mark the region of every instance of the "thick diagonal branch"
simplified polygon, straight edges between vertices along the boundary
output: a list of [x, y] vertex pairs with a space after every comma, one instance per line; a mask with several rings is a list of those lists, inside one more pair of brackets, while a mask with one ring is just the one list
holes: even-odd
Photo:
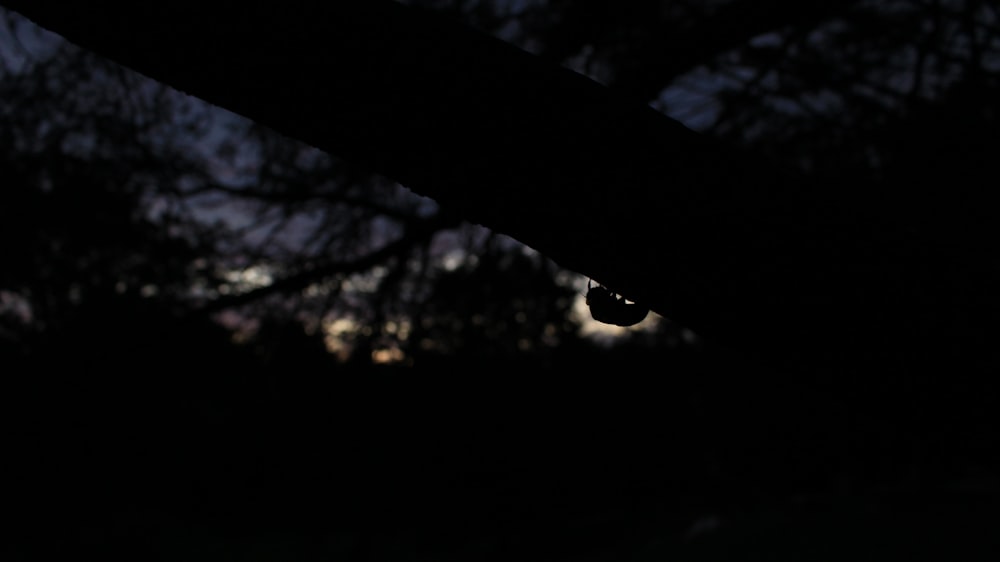
[[105, 1], [5, 0], [5, 4], [74, 42], [165, 83], [392, 178], [470, 220], [513, 237], [621, 294], [710, 338], [756, 346], [842, 348], [859, 343], [881, 345], [883, 335], [915, 319], [905, 288], [923, 264], [905, 251], [886, 255], [898, 238], [877, 205], [829, 197], [761, 160], [711, 142], [647, 107], [627, 103], [599, 84], [438, 16], [385, 0], [316, 3], [294, 0], [234, 4], [230, 10], [208, 2], [125, 3]]

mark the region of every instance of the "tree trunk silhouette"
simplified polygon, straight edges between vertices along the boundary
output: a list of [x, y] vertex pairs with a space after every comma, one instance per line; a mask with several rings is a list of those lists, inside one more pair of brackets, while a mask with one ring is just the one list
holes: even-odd
[[[784, 357], [788, 354], [855, 361], [875, 356], [891, 358], [946, 340], [938, 349], [981, 341], [997, 310], [987, 289], [969, 294], [965, 280], [997, 277], [975, 250], [955, 250], [983, 225], [963, 225], [963, 206], [944, 214], [934, 198], [912, 200], [899, 212], [902, 188], [860, 186], [800, 177], [765, 159], [699, 135], [654, 110], [590, 80], [442, 16], [389, 1], [245, 3], [228, 11], [204, 2], [134, 3], [5, 0], [3, 4], [75, 43], [162, 82], [393, 179], [467, 219], [516, 238], [558, 262], [714, 341]], [[955, 321], [974, 308], [980, 316], [976, 322]]]

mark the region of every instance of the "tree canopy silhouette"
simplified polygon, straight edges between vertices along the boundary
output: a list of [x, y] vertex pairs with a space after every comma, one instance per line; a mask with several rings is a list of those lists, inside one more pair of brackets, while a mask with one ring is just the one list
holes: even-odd
[[[568, 8], [548, 56], [562, 56], [583, 42], [621, 88], [607, 87], [434, 12], [385, 0], [327, 5], [259, 3], [233, 10], [222, 4], [190, 3], [139, 6], [11, 1], [6, 4], [74, 42], [164, 82], [395, 179], [466, 218], [516, 238], [568, 268], [587, 275], [712, 339], [756, 349], [856, 360], [897, 359], [918, 349], [964, 348], [946, 359], [986, 353], [978, 335], [994, 326], [995, 302], [976, 280], [992, 279], [994, 267], [983, 256], [994, 226], [980, 211], [992, 202], [991, 194], [941, 172], [937, 182], [908, 183], [909, 155], [903, 168], [892, 165], [893, 111], [885, 111], [881, 131], [853, 144], [877, 143], [878, 163], [867, 168], [831, 169], [818, 153], [781, 160], [779, 146], [733, 149], [736, 140], [698, 134], [644, 104], [657, 84], [640, 85], [636, 76], [656, 76], [661, 86], [693, 63], [689, 57], [649, 75], [635, 69], [643, 59], [600, 50], [602, 38], [590, 36], [593, 13]], [[917, 6], [822, 3], [812, 9], [775, 9], [773, 22], [761, 17], [739, 19], [744, 4], [732, 1], [698, 15], [693, 9], [661, 17], [662, 25], [727, 24], [717, 46], [696, 49], [709, 58], [738, 43], [739, 64], [761, 69], [748, 83], [798, 103], [797, 111], [773, 112], [769, 125], [790, 134], [810, 112], [829, 115], [829, 124], [806, 132], [817, 149], [843, 129], [836, 124], [838, 104], [853, 104], [844, 119], [860, 118], [857, 88], [874, 87], [891, 72], [849, 49], [872, 44], [881, 25], [901, 34], [923, 21], [937, 22], [946, 36], [976, 7], [928, 12]], [[924, 60], [937, 48], [943, 65], [949, 48], [930, 35], [898, 44], [919, 56], [904, 70], [911, 85], [897, 96], [905, 115], [933, 146], [946, 134], [909, 109], [942, 104], [938, 92], [963, 87], [986, 93], [994, 88], [983, 48], [969, 50], [957, 76], [943, 83]], [[823, 100], [824, 69], [834, 69], [828, 80], [855, 80], [840, 99]], [[795, 47], [820, 57], [825, 44], [844, 47], [842, 60], [784, 56]], [[612, 24], [635, 28], [652, 3], [623, 12]], [[968, 173], [983, 160], [965, 158], [936, 168]], [[665, 47], [640, 38], [623, 40], [624, 50]], [[755, 132], [734, 120], [719, 119], [720, 130]], [[947, 197], [929, 186], [949, 182]], [[985, 111], [993, 97], [976, 94]], [[889, 83], [880, 95], [894, 96]]]
[[[92, 321], [108, 326], [94, 302], [114, 297], [159, 299], [176, 316], [215, 316], [241, 331], [272, 318], [295, 317], [321, 338], [337, 322], [338, 349], [346, 354], [353, 348], [397, 360], [413, 354], [411, 314], [427, 306], [439, 313], [458, 314], [426, 299], [457, 297], [435, 287], [456, 265], [466, 271], [487, 267], [505, 278], [479, 275], [481, 285], [522, 283], [509, 278], [502, 252], [519, 247], [504, 236], [498, 251], [485, 251], [486, 233], [391, 182], [175, 92], [84, 51], [31, 34], [17, 19], [8, 19], [11, 39], [21, 36], [35, 49], [10, 44], [6, 53], [23, 59], [5, 70], [5, 163], [11, 188], [5, 224], [14, 235], [6, 237], [10, 265], [3, 280], [5, 339], [22, 353], [37, 351], [41, 336], [55, 336], [84, 303]], [[544, 301], [552, 296], [542, 282], [537, 295], [522, 294], [519, 307], [557, 310], [564, 318], [479, 318], [478, 323], [509, 322], [505, 336], [528, 339], [538, 351], [573, 336], [579, 325], [567, 315], [573, 300]], [[532, 283], [557, 274], [542, 256], [533, 253], [518, 261]], [[458, 325], [439, 324], [434, 334], [445, 339]], [[78, 338], [99, 333], [66, 328]], [[104, 338], [101, 347], [114, 345], [114, 338]]]
[[[54, 390], [43, 377], [4, 411], [17, 426], [13, 505], [25, 508], [18, 527], [52, 550], [94, 543], [135, 553], [167, 544], [189, 560], [193, 551], [357, 558], [713, 558], [716, 549], [789, 560], [888, 552], [908, 559], [974, 556], [995, 547], [995, 378], [997, 336], [992, 176], [997, 143], [997, 13], [991, 2], [635, 1], [630, 3], [387, 1], [226, 5], [188, 2], [139, 5], [10, 0], [2, 3], [83, 47], [3, 74], [0, 166], [7, 181], [0, 294], [1, 341], [38, 350], [19, 365], [26, 370], [58, 364], [69, 383]], [[766, 361], [630, 345], [621, 354], [584, 348], [566, 314], [573, 295], [546, 257], [717, 341], [763, 355]], [[329, 365], [316, 319], [331, 308], [355, 320], [342, 341], [368, 353], [397, 346], [435, 368], [449, 356], [473, 356], [454, 377], [311, 378]], [[260, 327], [229, 349], [230, 333], [198, 320], [241, 307]], [[255, 124], [212, 111], [164, 84], [251, 118]], [[208, 379], [188, 369], [196, 354], [218, 370]], [[112, 367], [128, 374], [111, 381], [82, 372]], [[157, 375], [138, 359], [153, 356], [173, 372]], [[280, 376], [251, 377], [243, 370], [262, 363]], [[550, 366], [571, 377], [536, 375]], [[50, 504], [68, 505], [53, 523]], [[142, 80], [110, 59], [161, 82]]]

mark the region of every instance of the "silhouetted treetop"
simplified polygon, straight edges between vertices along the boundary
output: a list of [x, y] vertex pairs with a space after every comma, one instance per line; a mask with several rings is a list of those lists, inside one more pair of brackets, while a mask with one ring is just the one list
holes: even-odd
[[[993, 200], [984, 192], [950, 200], [944, 208], [931, 192], [914, 192], [901, 170], [882, 169], [890, 144], [878, 140], [900, 119], [920, 119], [913, 107], [946, 103], [941, 95], [967, 80], [991, 89], [991, 7], [953, 2], [821, 3], [807, 8], [776, 2], [766, 16], [737, 1], [666, 9], [643, 2], [605, 18], [579, 4], [526, 5], [520, 29], [530, 50], [545, 53], [544, 29], [555, 34], [548, 57], [537, 57], [457, 23], [459, 18], [386, 1], [317, 6], [293, 3], [275, 11], [260, 3], [234, 12], [200, 3], [133, 7], [14, 1], [7, 4], [90, 49], [173, 86], [394, 179], [471, 220], [514, 237], [560, 263], [713, 339], [754, 348], [843, 356], [849, 350], [896, 355], [914, 343], [944, 337], [961, 346], [990, 322], [956, 326], [952, 313], [968, 301], [950, 289], [955, 270], [968, 279], [993, 275], [977, 250], [956, 253], [952, 248], [987, 238], [992, 226], [976, 211]], [[700, 126], [717, 136], [697, 134], [644, 104], [676, 106], [677, 88], [684, 83], [707, 88], [703, 99], [714, 106]], [[720, 34], [713, 48], [694, 31], [689, 42], [703, 60], [664, 69], [661, 61], [674, 59], [662, 29], [714, 29]], [[587, 61], [609, 88], [553, 63], [558, 61], [585, 69]], [[479, 4], [471, 20], [485, 30], [490, 24], [490, 4]]]
[[[110, 319], [100, 319], [101, 304], [112, 298], [156, 300], [166, 314], [218, 318], [244, 338], [265, 318], [296, 319], [321, 340], [335, 322], [343, 343], [365, 344], [366, 353], [389, 353], [398, 360], [409, 330], [385, 331], [385, 326], [407, 325], [414, 309], [443, 293], [432, 287], [444, 260], [463, 259], [463, 269], [473, 270], [484, 232], [392, 182], [151, 81], [106, 60], [34, 31], [19, 18], [5, 15], [13, 42], [4, 53], [22, 58], [2, 69], [4, 104], [0, 166], [6, 171], [9, 204], [3, 207], [7, 264], [1, 275], [3, 337], [21, 352], [38, 353], [44, 334], [61, 334], [61, 325], [96, 323], [89, 337], [114, 328]], [[557, 323], [565, 338], [578, 327], [573, 318]], [[272, 335], [277, 331], [269, 320], [259, 328]], [[480, 283], [506, 282], [480, 274]], [[508, 251], [519, 247], [508, 239]]]

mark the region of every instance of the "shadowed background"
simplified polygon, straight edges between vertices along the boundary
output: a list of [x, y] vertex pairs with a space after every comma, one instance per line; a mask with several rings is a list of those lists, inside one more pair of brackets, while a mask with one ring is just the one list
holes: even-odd
[[[991, 178], [996, 144], [997, 14], [989, 2], [899, 2], [753, 3], [735, 0], [715, 3], [638, 2], [612, 9], [579, 2], [425, 4], [591, 78], [619, 96], [663, 111], [719, 145], [746, 151], [749, 166], [778, 161], [782, 174], [830, 189], [832, 209], [854, 209], [865, 225], [841, 230], [858, 256], [837, 295], [865, 311], [867, 281], [857, 263], [911, 274], [928, 253], [926, 285], [897, 274], [902, 299], [877, 310], [922, 318], [920, 303], [937, 303], [922, 321], [882, 334], [880, 330], [906, 323], [863, 315], [833, 317], [819, 348], [802, 353], [800, 326], [746, 316], [727, 324], [725, 345], [658, 315], [640, 330], [619, 330], [616, 346], [597, 345], [581, 301], [587, 278], [500, 233], [469, 222], [462, 200], [443, 206], [370, 171], [367, 163], [338, 158], [140, 76], [46, 34], [11, 12], [4, 15], [2, 91], [3, 265], [0, 269], [0, 340], [5, 376], [8, 510], [18, 515], [7, 559], [32, 559], [45, 555], [180, 559], [465, 558], [892, 559], [985, 558], [995, 551], [995, 374]], [[590, 247], [634, 265], [632, 246], [604, 233], [603, 216], [579, 211], [637, 192], [613, 185], [594, 190], [566, 184], [553, 192], [514, 198], [518, 209], [544, 214], [553, 233], [589, 232], [570, 261], [589, 269]], [[823, 324], [823, 309], [791, 309], [779, 296], [802, 292], [764, 268], [770, 299], [744, 306]], [[643, 223], [628, 232], [707, 265], [715, 259], [696, 237], [663, 237], [657, 226]], [[863, 235], [881, 221], [896, 229], [914, 255], [885, 255]], [[718, 304], [694, 301], [676, 305], [709, 328], [728, 319]], [[717, 278], [709, 285], [732, 302], [753, 294]], [[650, 268], [636, 288], [676, 279]]]

